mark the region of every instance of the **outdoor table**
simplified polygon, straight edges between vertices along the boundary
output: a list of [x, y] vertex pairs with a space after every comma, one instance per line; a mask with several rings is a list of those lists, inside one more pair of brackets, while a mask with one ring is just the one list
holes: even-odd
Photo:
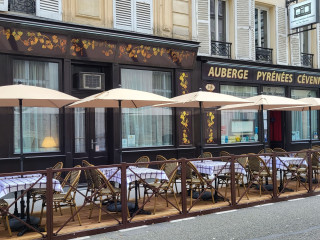
[[[130, 166], [130, 167], [126, 169], [126, 176], [127, 188], [129, 187], [129, 183], [131, 182], [135, 182], [135, 211], [139, 210], [138, 203], [138, 198], [137, 194], [138, 184], [138, 180], [143, 179], [143, 180], [147, 179], [151, 179], [168, 180], [166, 173], [162, 170], [153, 169], [149, 168], [139, 168], [134, 166]], [[106, 177], [109, 181], [113, 181], [121, 184], [121, 171], [120, 169], [115, 167], [110, 167], [112, 168], [103, 168], [99, 170], [106, 176]]]
[[[231, 168], [230, 162], [215, 161], [209, 160], [204, 160], [202, 161], [195, 161], [191, 163], [193, 163], [200, 173], [205, 174], [212, 176], [226, 173], [230, 174], [231, 170], [230, 168]], [[246, 174], [246, 170], [238, 163], [234, 163], [235, 168], [235, 172]], [[218, 179], [216, 177], [215, 179], [215, 188], [216, 188], [214, 196], [216, 203], [218, 199], [217, 187], [218, 188], [216, 180]]]
[[[2, 197], [14, 191], [15, 195], [15, 199], [16, 198], [16, 194], [19, 191], [23, 191], [28, 189], [29, 188], [34, 184], [33, 188], [46, 188], [47, 178], [44, 176], [40, 181], [39, 178], [43, 175], [39, 174], [35, 174], [31, 175], [25, 175], [21, 177], [21, 175], [5, 177], [1, 177], [0, 180], [0, 197]], [[29, 207], [30, 197], [29, 190], [27, 193], [27, 200], [26, 219], [27, 224], [31, 224]], [[59, 181], [55, 179], [53, 179], [53, 189], [54, 191], [63, 192], [63, 190], [61, 186]], [[24, 199], [22, 196], [21, 203], [21, 219], [25, 219], [24, 212]], [[25, 225], [24, 229], [17, 235], [19, 236], [23, 235], [28, 229]], [[17, 211], [17, 205], [15, 205], [15, 213], [19, 212]]]
[[[283, 185], [282, 170], [287, 170], [290, 164], [291, 165], [299, 165], [303, 164], [307, 165], [307, 161], [303, 158], [297, 157], [296, 157], [276, 156], [276, 169], [279, 169], [280, 171], [280, 183], [279, 190], [282, 191], [283, 189]], [[267, 167], [271, 168], [272, 170], [272, 156], [260, 156], [261, 159], [265, 161]]]

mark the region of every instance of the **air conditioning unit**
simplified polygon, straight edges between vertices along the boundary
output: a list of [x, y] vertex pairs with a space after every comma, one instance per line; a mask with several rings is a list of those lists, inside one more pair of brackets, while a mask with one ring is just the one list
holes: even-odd
[[77, 74], [75, 80], [76, 78], [77, 87], [78, 89], [87, 90], [104, 90], [105, 88], [105, 74], [103, 73], [85, 72], [81, 72]]

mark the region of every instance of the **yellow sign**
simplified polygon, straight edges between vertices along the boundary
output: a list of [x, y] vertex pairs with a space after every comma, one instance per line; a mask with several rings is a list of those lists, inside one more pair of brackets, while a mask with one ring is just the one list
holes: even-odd
[[234, 68], [215, 67], [211, 66], [209, 70], [208, 77], [224, 78], [233, 79], [242, 79], [247, 80], [248, 78], [249, 70], [238, 69]]

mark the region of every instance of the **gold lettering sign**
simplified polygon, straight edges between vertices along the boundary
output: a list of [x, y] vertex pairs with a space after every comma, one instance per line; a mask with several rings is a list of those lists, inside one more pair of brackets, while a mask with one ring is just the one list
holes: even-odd
[[319, 85], [320, 83], [320, 76], [309, 76], [305, 74], [302, 74], [297, 76], [297, 83], [300, 84], [315, 85]]
[[275, 82], [292, 83], [293, 81], [293, 73], [280, 72], [272, 71], [274, 72], [257, 71], [257, 75], [256, 80], [261, 81]]
[[210, 67], [208, 75], [208, 77], [224, 78], [231, 79], [241, 79], [246, 80], [248, 79], [249, 71], [249, 70], [238, 69], [234, 68], [215, 67]]

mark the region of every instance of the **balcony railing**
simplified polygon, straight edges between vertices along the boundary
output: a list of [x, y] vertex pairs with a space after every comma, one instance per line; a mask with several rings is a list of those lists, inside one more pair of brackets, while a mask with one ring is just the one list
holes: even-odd
[[272, 53], [273, 49], [268, 48], [256, 47], [256, 60], [259, 61], [268, 63], [272, 63]]
[[301, 53], [301, 65], [305, 67], [308, 67], [313, 68], [313, 56], [315, 55], [306, 53]]
[[213, 55], [225, 57], [229, 59], [231, 58], [231, 45], [232, 43], [216, 41], [211, 41], [211, 54]]

